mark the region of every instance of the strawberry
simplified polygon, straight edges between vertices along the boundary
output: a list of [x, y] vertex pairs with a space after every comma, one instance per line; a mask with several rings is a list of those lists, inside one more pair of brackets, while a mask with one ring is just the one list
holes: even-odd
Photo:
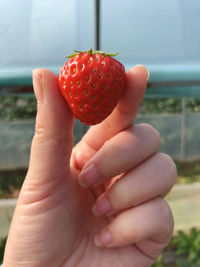
[[75, 117], [79, 119], [83, 123], [87, 125], [92, 125], [100, 123], [108, 116], [109, 116], [117, 104], [122, 94], [124, 93], [126, 85], [126, 79], [125, 68], [120, 62], [113, 58], [117, 54], [109, 54], [98, 51], [94, 51], [90, 50], [82, 52], [76, 50], [74, 55], [69, 56], [70, 59], [61, 67], [58, 77], [58, 84], [63, 96], [65, 98]]

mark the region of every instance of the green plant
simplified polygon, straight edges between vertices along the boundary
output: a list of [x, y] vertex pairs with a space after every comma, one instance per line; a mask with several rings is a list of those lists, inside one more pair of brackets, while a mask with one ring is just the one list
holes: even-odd
[[[36, 113], [36, 106], [37, 108], [36, 100], [34, 96], [27, 98], [23, 97], [23, 95], [19, 93], [18, 96], [10, 96], [9, 94], [5, 95], [0, 95], [0, 120], [7, 121], [19, 120], [30, 119], [35, 119]], [[181, 99], [175, 98], [144, 98], [143, 102], [139, 110], [139, 115], [149, 114], [162, 113], [180, 113], [182, 109], [181, 103]], [[187, 98], [187, 110], [191, 113], [200, 113], [200, 98]], [[29, 91], [33, 90], [30, 86]], [[23, 89], [23, 87], [20, 88]]]
[[[177, 98], [144, 98], [144, 99], [141, 106], [139, 110], [139, 113], [144, 114], [151, 113], [180, 113], [182, 110], [182, 104], [181, 99]], [[196, 98], [192, 97], [194, 98], [187, 98], [187, 106], [186, 108], [188, 112], [193, 113], [199, 113], [200, 111], [200, 98]]]
[[176, 165], [179, 178], [180, 178], [182, 183], [200, 182], [200, 164], [199, 159], [198, 161], [184, 162], [177, 162], [176, 160]]
[[2, 263], [3, 259], [4, 252], [7, 239], [7, 237], [3, 237], [5, 238], [0, 239], [0, 265]]
[[19, 190], [21, 187], [23, 183], [27, 170], [23, 169], [18, 169], [20, 170], [5, 171], [1, 171], [0, 174], [0, 198], [3, 197], [10, 197], [15, 190]]
[[181, 104], [181, 99], [175, 98], [144, 98], [144, 99], [141, 106], [139, 110], [139, 113], [143, 114], [156, 113], [180, 113], [182, 109]]
[[[185, 260], [181, 259], [177, 260], [178, 266], [183, 267], [188, 266], [186, 267], [200, 266], [200, 231], [195, 228], [191, 228], [190, 232], [186, 233], [180, 230], [177, 235], [178, 236], [173, 237], [172, 241], [172, 245], [175, 247], [177, 256], [182, 256], [186, 259]], [[188, 263], [187, 264], [187, 265], [184, 264]]]
[[156, 262], [151, 266], [154, 267], [164, 267], [163, 262], [163, 255], [162, 254], [157, 258]]
[[194, 263], [190, 263], [188, 260], [181, 258], [179, 260], [178, 258], [176, 263], [177, 265], [175, 266], [180, 267], [199, 267], [199, 264]]
[[22, 97], [19, 93], [19, 96], [0, 95], [0, 120], [6, 121], [21, 120], [30, 119], [34, 119], [36, 115], [36, 109], [37, 105], [36, 104], [36, 100], [34, 96], [30, 98], [26, 98]]

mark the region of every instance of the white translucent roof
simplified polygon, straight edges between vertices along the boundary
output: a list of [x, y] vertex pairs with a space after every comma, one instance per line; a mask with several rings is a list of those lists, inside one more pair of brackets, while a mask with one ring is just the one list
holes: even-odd
[[[170, 68], [184, 71], [187, 66], [192, 66], [198, 73], [200, 62], [200, 36], [199, 32], [200, 18], [200, 0], [169, 0], [165, 1], [157, 0], [101, 0], [100, 47], [104, 50], [114, 52], [119, 50], [119, 55], [117, 58], [125, 64], [127, 68], [136, 64], [145, 64], [156, 70]], [[59, 68], [65, 61], [65, 56], [71, 53], [73, 49], [85, 50], [90, 48], [94, 48], [95, 32], [95, 15], [94, 0], [14, 0], [4, 0], [0, 2], [0, 78], [13, 73], [18, 73], [19, 76], [25, 74], [29, 75], [32, 69], [38, 67], [47, 67], [57, 72]]]

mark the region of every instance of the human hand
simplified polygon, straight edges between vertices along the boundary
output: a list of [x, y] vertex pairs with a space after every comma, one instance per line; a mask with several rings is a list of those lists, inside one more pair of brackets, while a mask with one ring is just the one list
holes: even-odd
[[[103, 123], [91, 127], [79, 143], [73, 149], [73, 117], [57, 87], [57, 77], [48, 70], [40, 69], [35, 70], [33, 76], [34, 89], [38, 102], [38, 109], [35, 134], [32, 143], [29, 169], [20, 193], [12, 221], [5, 252], [3, 266], [50, 267], [94, 266], [101, 267], [146, 267], [151, 266], [161, 251], [169, 243], [173, 229], [173, 219], [170, 208], [163, 198], [174, 184], [176, 176], [176, 170], [173, 161], [166, 155], [158, 153], [160, 138], [158, 133], [151, 126], [144, 124], [132, 126], [137, 110], [143, 98], [147, 81], [147, 72], [143, 66], [137, 66], [127, 72], [127, 89], [113, 113]], [[106, 246], [105, 241], [111, 237], [110, 243]], [[85, 181], [91, 184], [88, 188]], [[98, 183], [93, 181], [99, 177]], [[81, 187], [78, 182], [86, 188]]]

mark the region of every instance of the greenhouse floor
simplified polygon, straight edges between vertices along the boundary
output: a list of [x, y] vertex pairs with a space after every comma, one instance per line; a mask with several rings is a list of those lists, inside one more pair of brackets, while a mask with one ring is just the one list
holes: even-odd
[[[200, 184], [196, 183], [197, 184], [189, 184], [175, 185], [171, 191], [166, 198], [169, 204], [172, 209], [174, 215], [175, 225], [175, 231], [180, 230], [188, 230], [192, 227], [200, 228]], [[5, 237], [8, 233], [10, 223], [16, 203], [16, 199], [2, 199], [0, 202], [0, 238]]]
[[194, 184], [189, 184], [175, 185], [171, 191], [166, 198], [173, 212], [175, 224], [175, 231], [180, 230], [187, 230], [191, 228], [191, 227], [195, 227], [200, 228], [200, 183], [192, 183]]

